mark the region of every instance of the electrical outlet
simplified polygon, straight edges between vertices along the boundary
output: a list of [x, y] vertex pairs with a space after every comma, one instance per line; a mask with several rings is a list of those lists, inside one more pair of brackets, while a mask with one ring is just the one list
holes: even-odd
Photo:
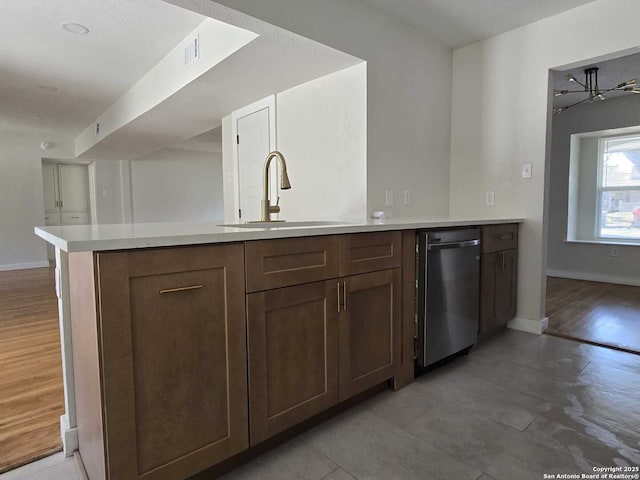
[[528, 163], [524, 164], [522, 164], [522, 178], [527, 179], [532, 177], [532, 164]]
[[403, 195], [403, 201], [404, 205], [410, 205], [411, 203], [411, 194], [410, 190], [404, 190]]
[[485, 197], [485, 203], [490, 206], [495, 205], [495, 192], [491, 191], [490, 192], [486, 192]]
[[393, 206], [393, 191], [391, 190], [386, 190], [385, 193], [385, 205], [388, 206]]
[[614, 257], [614, 258], [619, 256], [619, 252], [618, 247], [614, 247], [616, 246], [612, 247], [610, 253], [610, 257]]

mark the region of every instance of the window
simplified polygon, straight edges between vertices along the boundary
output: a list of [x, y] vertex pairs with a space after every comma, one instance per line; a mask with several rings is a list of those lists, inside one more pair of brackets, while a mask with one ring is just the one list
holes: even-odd
[[611, 239], [640, 240], [640, 134], [612, 137], [601, 137], [600, 141], [598, 169], [596, 237], [604, 240]]

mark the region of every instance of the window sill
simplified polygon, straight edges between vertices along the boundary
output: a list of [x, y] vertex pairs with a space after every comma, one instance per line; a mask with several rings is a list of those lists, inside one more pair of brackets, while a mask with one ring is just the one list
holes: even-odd
[[632, 246], [640, 246], [640, 240], [608, 239], [592, 239], [588, 240], [568, 239], [563, 240], [565, 243], [588, 244], [592, 244], [609, 245]]

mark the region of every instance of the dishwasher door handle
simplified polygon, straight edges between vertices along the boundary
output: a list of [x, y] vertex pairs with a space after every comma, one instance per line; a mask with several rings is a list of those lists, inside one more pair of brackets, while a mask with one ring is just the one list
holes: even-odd
[[476, 239], [472, 240], [457, 242], [450, 242], [430, 244], [427, 245], [427, 250], [442, 249], [460, 248], [477, 246], [480, 245], [480, 240]]

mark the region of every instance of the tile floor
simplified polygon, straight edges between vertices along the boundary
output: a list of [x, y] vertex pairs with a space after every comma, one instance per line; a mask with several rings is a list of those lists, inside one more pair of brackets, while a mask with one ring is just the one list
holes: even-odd
[[[225, 480], [257, 479], [262, 480], [327, 480], [380, 479], [541, 480], [544, 473], [593, 473], [593, 467], [640, 466], [640, 356], [634, 355], [545, 335], [538, 336], [512, 331], [507, 331], [473, 350], [470, 355], [420, 377], [415, 383], [399, 392], [384, 392], [224, 476]], [[0, 480], [75, 480], [72, 461], [57, 458], [56, 462], [48, 459], [1, 476]], [[48, 461], [54, 463], [35, 470], [27, 469]]]

